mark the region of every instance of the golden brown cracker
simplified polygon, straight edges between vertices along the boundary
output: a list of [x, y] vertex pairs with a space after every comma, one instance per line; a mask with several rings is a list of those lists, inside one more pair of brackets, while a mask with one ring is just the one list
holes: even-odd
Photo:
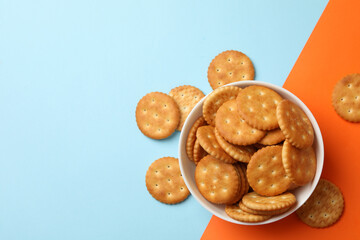
[[200, 161], [196, 167], [195, 172], [195, 178], [196, 184], [201, 194], [209, 201], [216, 204], [225, 204], [229, 202], [232, 202], [238, 193], [238, 190], [240, 182], [239, 176], [234, 166], [217, 159], [210, 155], [208, 155]]
[[245, 180], [243, 174], [239, 171], [239, 167], [236, 166], [236, 164], [232, 165], [234, 166], [239, 178], [239, 183], [238, 190], [234, 198], [235, 199], [233, 199], [226, 204], [234, 204], [238, 202], [242, 198], [244, 189]]
[[286, 191], [290, 185], [291, 182], [285, 172], [282, 161], [282, 146], [269, 146], [259, 150], [252, 156], [250, 161], [247, 167], [247, 177], [249, 184], [253, 189], [256, 193], [266, 196], [272, 196], [280, 194]]
[[196, 166], [200, 160], [207, 155], [209, 154], [201, 147], [201, 146], [198, 140], [197, 138], [194, 144], [193, 151], [193, 160], [195, 164]]
[[181, 130], [185, 121], [187, 117], [191, 111], [200, 100], [205, 96], [202, 91], [195, 87], [194, 86], [184, 85], [185, 86], [180, 86], [172, 89], [169, 94], [175, 101], [177, 104], [179, 108], [180, 112], [180, 120], [179, 124], [177, 128], [178, 131], [182, 131]]
[[244, 191], [243, 195], [249, 192], [249, 188], [250, 188], [247, 178], [246, 174], [247, 170], [247, 164], [238, 164], [243, 172], [245, 179]]
[[203, 117], [199, 117], [194, 123], [189, 131], [186, 143], [186, 151], [187, 155], [190, 160], [194, 161], [193, 157], [194, 143], [195, 145], [196, 135], [197, 129], [201, 126], [206, 125], [205, 120]]
[[227, 163], [233, 163], [237, 160], [235, 160], [226, 153], [220, 146], [216, 139], [214, 131], [214, 127], [210, 126], [202, 126], [198, 128], [196, 136], [199, 141], [200, 144], [205, 151], [216, 158], [221, 160]]
[[170, 136], [174, 132], [177, 127], [179, 123], [180, 117], [180, 112], [178, 107], [175, 101], [168, 95], [164, 93], [158, 92], [153, 92], [144, 96], [138, 103], [136, 109], [136, 119], [137, 125], [141, 132], [148, 137], [155, 139], [162, 139]]
[[244, 88], [238, 95], [236, 100], [239, 114], [249, 125], [255, 128], [262, 130], [271, 130], [279, 127], [278, 122], [276, 115], [276, 109], [277, 105], [281, 102], [282, 98], [278, 93], [266, 87], [260, 86], [255, 85]]
[[294, 147], [286, 140], [284, 143], [282, 153], [282, 159], [284, 168], [287, 175], [294, 184], [301, 186], [306, 184], [311, 181], [314, 177], [316, 172], [316, 155], [313, 148], [311, 146], [303, 149], [298, 149]]
[[178, 203], [186, 199], [190, 193], [184, 182], [180, 169], [178, 159], [171, 157], [163, 157], [153, 162], [150, 166], [147, 171], [145, 180], [147, 189], [152, 196], [157, 200], [164, 203], [169, 204], [173, 204]]
[[234, 86], [225, 86], [216, 89], [205, 98], [203, 105], [203, 115], [206, 121], [209, 125], [215, 126], [215, 118], [217, 110], [219, 109], [221, 105], [227, 101], [231, 100], [236, 98], [241, 89], [241, 88]]
[[231, 100], [226, 102], [218, 109], [215, 120], [215, 126], [219, 133], [224, 139], [233, 144], [240, 145], [249, 145], [253, 144], [257, 142], [262, 138], [263, 138], [266, 132], [256, 129], [250, 126], [242, 119], [240, 117], [237, 110], [236, 100]]
[[231, 50], [225, 51], [221, 53], [214, 58], [210, 64], [208, 68], [208, 80], [212, 88], [215, 89], [220, 87], [229, 83], [246, 80], [253, 80], [255, 74], [254, 67], [249, 57], [243, 53], [238, 51]]
[[341, 216], [343, 212], [344, 206], [344, 201], [343, 196], [340, 190], [336, 185], [329, 181], [321, 178], [314, 191], [310, 197], [296, 212], [299, 218], [306, 224], [312, 227], [318, 228], [322, 228], [330, 226], [336, 222]]
[[225, 207], [225, 211], [228, 216], [238, 221], [247, 222], [261, 222], [269, 219], [272, 216], [266, 215], [257, 215], [246, 212], [241, 209], [240, 208], [238, 204], [233, 204], [235, 205], [228, 205]]
[[263, 145], [274, 145], [279, 143], [285, 140], [285, 136], [284, 135], [280, 129], [273, 129], [275, 130], [268, 131], [264, 137], [257, 143], [259, 143]]
[[278, 210], [268, 211], [264, 211], [254, 210], [246, 206], [241, 202], [239, 202], [239, 208], [244, 211], [251, 214], [260, 215], [271, 215], [269, 216], [277, 215], [281, 214], [289, 210], [289, 208], [280, 209]]
[[229, 155], [236, 160], [241, 162], [248, 163], [250, 160], [251, 156], [255, 153], [256, 149], [252, 146], [241, 146], [232, 144], [228, 142], [221, 136], [216, 128], [215, 129], [215, 136], [217, 140], [217, 141], [223, 150]]
[[291, 207], [292, 206], [296, 203], [296, 199], [295, 195], [289, 192], [284, 193], [276, 196], [264, 196], [260, 195], [255, 192], [251, 192], [243, 196], [242, 201], [242, 202], [245, 206], [254, 210], [263, 211], [273, 211]]
[[309, 119], [302, 109], [298, 106], [289, 100], [282, 100], [278, 105], [276, 113], [280, 128], [283, 133], [288, 141], [294, 146], [300, 149], [308, 147], [312, 145], [314, 138], [314, 131], [311, 123]]
[[360, 74], [356, 73], [352, 74], [346, 76], [339, 81], [338, 81], [333, 90], [332, 95], [332, 104], [335, 110], [339, 116], [348, 121], [353, 122], [360, 122]]

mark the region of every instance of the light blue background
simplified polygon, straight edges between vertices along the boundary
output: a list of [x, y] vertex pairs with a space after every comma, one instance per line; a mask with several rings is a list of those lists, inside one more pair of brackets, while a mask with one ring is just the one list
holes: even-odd
[[213, 57], [222, 51], [232, 49], [243, 51], [253, 60], [256, 70], [256, 79], [282, 85], [296, 60], [327, 3], [326, 0], [288, 1], [189, 1], [149, 1], [83, 0], [34, 1], [0, 0], [0, 240], [47, 239], [199, 239], [211, 216], [191, 197], [181, 204], [170, 206], [159, 203], [148, 194], [145, 185], [145, 174], [149, 165], [158, 158], [165, 156], [178, 157], [177, 148], [179, 132], [165, 140], [158, 141], [145, 138], [137, 128], [135, 120], [135, 108], [138, 101], [145, 94], [154, 91], [168, 92], [174, 87], [186, 84], [194, 85], [207, 94], [211, 90], [206, 77], [208, 65]]

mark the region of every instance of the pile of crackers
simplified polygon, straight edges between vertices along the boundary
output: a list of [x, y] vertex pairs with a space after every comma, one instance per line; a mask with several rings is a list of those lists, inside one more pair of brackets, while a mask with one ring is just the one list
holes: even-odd
[[313, 148], [314, 134], [312, 124], [302, 109], [292, 102], [283, 98], [276, 92], [266, 87], [254, 85], [243, 89], [235, 86], [225, 86], [214, 90], [205, 100], [203, 106], [203, 116], [196, 120], [189, 133], [186, 146], [188, 158], [196, 164], [195, 177], [197, 187], [204, 198], [215, 204], [226, 204], [225, 212], [231, 217], [242, 222], [255, 222], [264, 221], [275, 215], [281, 214], [290, 209], [296, 202], [295, 195], [287, 191], [308, 183], [314, 178], [316, 170], [316, 156]]
[[[251, 60], [243, 53], [236, 51], [226, 51], [214, 57], [208, 69], [208, 80], [214, 91], [207, 96], [203, 104], [203, 116], [197, 119], [189, 131], [186, 146], [187, 157], [196, 165], [195, 178], [198, 189], [205, 199], [214, 204], [224, 204], [226, 213], [232, 218], [244, 222], [261, 222], [290, 210], [296, 203], [296, 197], [291, 191], [312, 181], [316, 171], [316, 155], [313, 148], [314, 131], [310, 121], [301, 108], [291, 101], [284, 99], [276, 92], [266, 87], [254, 85], [243, 89], [235, 86], [223, 86], [229, 83], [244, 80], [253, 80], [255, 72]], [[168, 137], [176, 130], [181, 131], [184, 123], [191, 110], [205, 95], [195, 87], [186, 85], [172, 89], [169, 94], [154, 92], [148, 94], [139, 101], [136, 110], [136, 120], [139, 128], [144, 135], [154, 139], [162, 139]], [[158, 201], [169, 204], [182, 202], [190, 193], [183, 180], [177, 158], [165, 157], [153, 162], [146, 173], [146, 185], [149, 192]], [[336, 222], [342, 214], [344, 203], [341, 191], [331, 182], [321, 179], [311, 197], [297, 212], [300, 219], [307, 224], [314, 227], [326, 227]], [[354, 106], [345, 101], [344, 92], [350, 92], [352, 101], [359, 99], [359, 75], [350, 75], [358, 81], [354, 84], [347, 79], [333, 94], [333, 106], [339, 114], [352, 116], [351, 120], [356, 122], [358, 105]], [[337, 110], [337, 105], [345, 105], [347, 111]]]

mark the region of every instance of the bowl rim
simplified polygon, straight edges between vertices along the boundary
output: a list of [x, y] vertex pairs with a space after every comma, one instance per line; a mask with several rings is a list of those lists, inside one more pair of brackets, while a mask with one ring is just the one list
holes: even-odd
[[[253, 85], [258, 85], [270, 88], [282, 96], [284, 95], [288, 95], [295, 99], [297, 104], [306, 114], [312, 123], [315, 135], [314, 138], [314, 144], [318, 145], [316, 150], [314, 151], [320, 155], [316, 154], [317, 160], [317, 169], [313, 180], [300, 188], [310, 185], [310, 190], [308, 190], [306, 197], [299, 203], [298, 201], [289, 211], [271, 218], [265, 221], [256, 223], [251, 223], [238, 221], [229, 217], [225, 218], [209, 207], [203, 201], [207, 201], [211, 205], [221, 206], [210, 202], [205, 199], [200, 199], [194, 191], [188, 181], [186, 172], [184, 170], [184, 161], [192, 161], [187, 158], [185, 147], [188, 133], [193, 123], [189, 126], [192, 114], [196, 112], [200, 105], [202, 106], [204, 101], [213, 91], [212, 91], [200, 100], [195, 106], [189, 114], [183, 126], [183, 130], [189, 130], [187, 131], [181, 131], [178, 148], [180, 169], [185, 183], [191, 194], [196, 200], [203, 207], [212, 214], [226, 221], [241, 225], [263, 225], [278, 221], [288, 216], [294, 212], [305, 203], [305, 202], [311, 195], [320, 179], [323, 168], [324, 160], [324, 146], [323, 139], [320, 128], [314, 116], [305, 104], [295, 95], [288, 90], [284, 88], [271, 83], [255, 80], [241, 81], [228, 84], [220, 87], [231, 86], [236, 86], [242, 88]], [[184, 154], [187, 159], [182, 159]]]

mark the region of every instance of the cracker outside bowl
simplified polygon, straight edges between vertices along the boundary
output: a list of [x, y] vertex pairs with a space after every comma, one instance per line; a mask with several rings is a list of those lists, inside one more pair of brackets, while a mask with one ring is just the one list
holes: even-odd
[[307, 184], [291, 191], [297, 198], [297, 203], [288, 211], [282, 214], [273, 217], [265, 221], [256, 223], [249, 223], [237, 221], [229, 217], [225, 212], [225, 205], [218, 205], [210, 203], [202, 196], [197, 188], [195, 181], [195, 164], [187, 157], [186, 150], [186, 142], [188, 134], [192, 125], [202, 114], [202, 109], [203, 103], [207, 96], [200, 100], [190, 113], [184, 124], [180, 137], [179, 144], [179, 162], [181, 171], [186, 185], [194, 198], [207, 210], [214, 215], [226, 221], [242, 225], [261, 225], [275, 222], [288, 216], [302, 206], [310, 196], [314, 190], [319, 180], [323, 168], [324, 158], [324, 148], [322, 135], [320, 129], [316, 120], [310, 111], [300, 99], [286, 89], [280, 87], [266, 82], [258, 81], [243, 81], [232, 83], [224, 86], [237, 86], [243, 88], [254, 85], [258, 85], [267, 87], [279, 93], [282, 97], [290, 100], [297, 104], [305, 113], [310, 120], [313, 126], [315, 135], [314, 140], [314, 146], [313, 144], [317, 159], [317, 168], [315, 176], [313, 180]]

